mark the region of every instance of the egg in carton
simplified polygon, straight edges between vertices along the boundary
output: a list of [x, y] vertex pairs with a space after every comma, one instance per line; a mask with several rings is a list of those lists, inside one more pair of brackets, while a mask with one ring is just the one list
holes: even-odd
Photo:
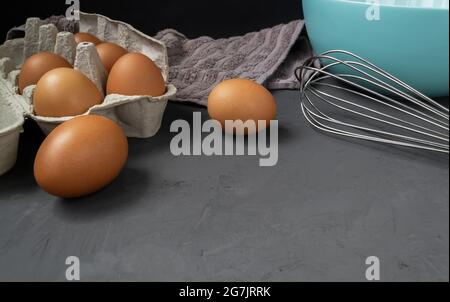
[[[154, 136], [159, 130], [168, 100], [175, 95], [176, 89], [172, 84], [166, 84], [167, 89], [165, 94], [157, 97], [143, 96], [105, 95], [107, 75], [94, 45], [90, 43], [81, 43], [76, 45], [73, 34], [68, 32], [59, 32], [54, 24], [47, 24], [38, 18], [28, 18], [25, 27], [25, 37], [6, 41], [0, 48], [0, 175], [7, 171], [13, 166], [16, 159], [19, 134], [25, 118], [28, 117], [36, 121], [42, 130], [47, 134], [59, 124], [74, 117], [46, 117], [34, 115], [33, 106], [33, 95], [36, 85], [32, 85], [25, 88], [22, 95], [18, 94], [18, 78], [21, 66], [27, 58], [37, 53], [46, 51], [55, 53], [63, 57], [79, 71], [89, 78], [97, 87], [104, 97], [103, 102], [90, 108], [84, 115], [93, 114], [106, 116], [121, 126], [128, 137], [146, 138]], [[166, 83], [169, 70], [167, 52], [164, 44], [142, 33], [125, 23], [112, 20], [104, 16], [80, 12], [79, 31], [91, 33], [103, 41], [116, 43], [124, 48], [129, 52], [139, 52], [152, 59], [159, 68]]]

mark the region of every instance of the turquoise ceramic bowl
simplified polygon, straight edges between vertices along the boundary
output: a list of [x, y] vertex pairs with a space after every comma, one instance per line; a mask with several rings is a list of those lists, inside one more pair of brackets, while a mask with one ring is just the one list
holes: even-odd
[[[449, 0], [341, 0], [303, 0], [303, 7], [307, 30], [314, 50], [317, 54], [330, 50], [339, 49], [353, 52], [371, 61], [420, 91], [432, 97], [449, 95]], [[371, 3], [379, 2], [378, 8]]]

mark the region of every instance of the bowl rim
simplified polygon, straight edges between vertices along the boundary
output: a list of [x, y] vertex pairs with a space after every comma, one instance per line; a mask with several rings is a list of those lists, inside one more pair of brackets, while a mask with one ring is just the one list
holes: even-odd
[[[449, 0], [443, 0], [443, 2], [444, 6], [421, 6], [416, 4], [416, 2], [412, 2], [411, 5], [408, 5], [403, 2], [398, 4], [388, 3], [384, 2], [388, 0], [378, 0], [381, 7], [385, 7], [407, 9], [413, 9], [418, 10], [416, 9], [425, 10], [430, 10], [449, 11]], [[338, 2], [342, 2], [351, 3], [357, 5], [374, 5], [375, 3], [370, 2], [366, 0], [332, 0], [330, 1]], [[436, 0], [432, 2], [434, 4]], [[424, 3], [422, 0], [420, 3]]]

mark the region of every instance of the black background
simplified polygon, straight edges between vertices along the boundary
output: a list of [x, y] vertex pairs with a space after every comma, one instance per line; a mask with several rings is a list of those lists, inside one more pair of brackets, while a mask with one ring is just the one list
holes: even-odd
[[[146, 34], [153, 35], [159, 30], [167, 28], [174, 28], [192, 38], [203, 35], [209, 35], [217, 38], [242, 34], [296, 19], [301, 18], [301, 0], [165, 0], [161, 1], [149, 0], [128, 0], [124, 1], [102, 0], [80, 0], [81, 11], [102, 14], [114, 19], [129, 23]], [[1, 3], [1, 16], [0, 39], [3, 40], [9, 28], [25, 23], [26, 17], [36, 17], [45, 18], [51, 15], [64, 15], [68, 5], [65, 4], [66, 0], [27, 1], [21, 0], [8, 0]]]

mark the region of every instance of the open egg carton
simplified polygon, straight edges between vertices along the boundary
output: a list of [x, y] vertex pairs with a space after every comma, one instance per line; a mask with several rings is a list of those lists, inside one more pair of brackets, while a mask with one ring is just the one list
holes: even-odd
[[[0, 48], [0, 176], [12, 167], [16, 161], [19, 136], [25, 118], [30, 118], [36, 121], [42, 130], [47, 134], [53, 130], [56, 126], [74, 117], [44, 117], [35, 115], [32, 102], [35, 85], [27, 86], [21, 96], [18, 92], [18, 77], [21, 66], [27, 58], [37, 53], [46, 51], [55, 53], [60, 55], [91, 80], [103, 94], [104, 100], [101, 104], [91, 107], [85, 114], [103, 115], [115, 121], [121, 126], [128, 137], [147, 138], [155, 135], [159, 130], [168, 100], [175, 95], [176, 89], [173, 85], [167, 84], [166, 94], [158, 97], [142, 96], [105, 95], [107, 75], [94, 45], [90, 43], [82, 43], [76, 45], [73, 34], [68, 32], [59, 32], [55, 25], [51, 23], [47, 24], [38, 18], [28, 18], [25, 27], [25, 37], [6, 41]], [[169, 70], [167, 52], [164, 44], [142, 33], [125, 23], [112, 20], [104, 16], [80, 12], [80, 19], [78, 23], [79, 31], [91, 33], [103, 41], [116, 43], [130, 52], [139, 52], [149, 57], [161, 70], [164, 79], [167, 83]]]

